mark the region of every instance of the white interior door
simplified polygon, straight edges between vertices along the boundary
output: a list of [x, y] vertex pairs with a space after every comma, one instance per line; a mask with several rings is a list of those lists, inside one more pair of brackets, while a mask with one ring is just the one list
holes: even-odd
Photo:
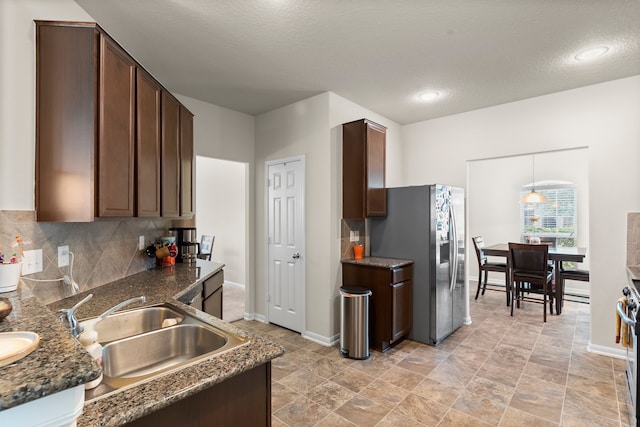
[[268, 321], [298, 332], [303, 332], [305, 325], [305, 276], [304, 231], [304, 159], [293, 159], [280, 162], [268, 163], [268, 283], [267, 304], [268, 305]]

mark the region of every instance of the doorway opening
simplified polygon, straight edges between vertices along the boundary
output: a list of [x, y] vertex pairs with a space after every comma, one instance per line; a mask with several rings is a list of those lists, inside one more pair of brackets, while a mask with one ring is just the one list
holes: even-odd
[[224, 271], [223, 300], [223, 320], [230, 322], [244, 318], [245, 311], [247, 271], [248, 199], [248, 164], [200, 156], [196, 156], [196, 202], [195, 217], [197, 232], [201, 241], [201, 236], [214, 236], [211, 260], [225, 264]]
[[[525, 242], [532, 236], [537, 237], [538, 241], [555, 246], [566, 246], [589, 247], [589, 207], [588, 148], [581, 147], [563, 150], [529, 153], [511, 156], [472, 160], [467, 163], [467, 211], [469, 239], [481, 235], [486, 245], [509, 242]], [[590, 283], [578, 281], [566, 281], [565, 294], [579, 302], [589, 302]], [[522, 196], [534, 187], [549, 199], [540, 205], [528, 205], [521, 202]], [[475, 281], [478, 276], [478, 264], [470, 261], [468, 270], [468, 280]], [[504, 284], [504, 276], [489, 274], [489, 281], [496, 284]], [[577, 268], [589, 270], [589, 254]], [[476, 259], [473, 253], [469, 259]]]

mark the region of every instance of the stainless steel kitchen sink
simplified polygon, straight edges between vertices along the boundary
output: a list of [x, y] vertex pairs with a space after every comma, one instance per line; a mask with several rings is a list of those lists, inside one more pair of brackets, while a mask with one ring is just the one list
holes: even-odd
[[157, 306], [153, 306], [140, 308], [114, 313], [110, 315], [95, 325], [94, 329], [98, 334], [98, 339], [101, 344], [105, 344], [113, 341], [137, 335], [147, 332], [161, 329], [163, 327], [181, 323], [184, 319], [184, 315], [172, 307], [167, 304]]
[[[85, 391], [85, 401], [91, 401], [156, 377], [187, 366], [207, 357], [213, 356], [246, 343], [246, 338], [221, 330], [170, 304], [163, 304], [158, 306], [145, 307], [121, 313], [123, 318], [115, 321], [104, 328], [107, 339], [117, 335], [111, 328], [118, 328], [121, 323], [137, 325], [137, 329], [132, 327], [129, 331], [143, 331], [133, 335], [121, 338], [105, 340], [102, 336], [103, 332], [99, 332], [100, 342], [105, 342], [102, 353], [103, 371], [103, 382], [94, 389]], [[180, 315], [180, 320], [176, 325], [173, 321], [162, 324], [167, 319], [173, 319]], [[139, 325], [159, 325], [151, 330]], [[97, 326], [111, 319], [108, 317]], [[139, 319], [145, 319], [153, 321], [144, 322]]]

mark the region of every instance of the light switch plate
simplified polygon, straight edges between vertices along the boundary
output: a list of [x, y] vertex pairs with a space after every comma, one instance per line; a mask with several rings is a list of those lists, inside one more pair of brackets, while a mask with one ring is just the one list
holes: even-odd
[[64, 267], [69, 265], [69, 248], [68, 244], [63, 246], [59, 246], [58, 249], [58, 266], [59, 268]]
[[43, 271], [43, 253], [42, 249], [24, 251], [23, 258], [22, 275], [26, 275], [41, 272]]
[[350, 242], [358, 242], [359, 240], [359, 231], [355, 230], [356, 231], [350, 231]]

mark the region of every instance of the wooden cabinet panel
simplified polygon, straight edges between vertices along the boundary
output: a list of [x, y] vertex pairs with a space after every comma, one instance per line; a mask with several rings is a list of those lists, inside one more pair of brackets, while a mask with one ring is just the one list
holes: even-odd
[[193, 193], [193, 183], [194, 179], [193, 158], [194, 154], [193, 143], [193, 115], [183, 105], [180, 108], [180, 173], [181, 177], [180, 184], [180, 215], [183, 217], [190, 217], [194, 214]]
[[135, 63], [124, 51], [105, 35], [101, 34], [100, 50], [99, 121], [99, 141], [98, 166], [99, 173], [98, 216], [103, 217], [132, 217], [134, 213], [134, 197], [135, 101]]
[[160, 217], [160, 162], [161, 140], [161, 88], [152, 77], [142, 70], [138, 68], [137, 73], [136, 99], [137, 147], [137, 217]]
[[[376, 350], [385, 351], [398, 342], [411, 331], [412, 308], [413, 264], [394, 269], [366, 264], [360, 264], [342, 263], [342, 272], [343, 286], [361, 286], [372, 290], [369, 308], [369, 330], [370, 346]], [[394, 277], [401, 277], [406, 279], [401, 282], [394, 282]]]
[[366, 119], [363, 119], [343, 124], [343, 218], [363, 218], [373, 216], [386, 216], [385, 160], [386, 142], [386, 128]]
[[412, 316], [412, 279], [398, 283], [391, 284], [392, 290], [392, 307], [402, 309], [393, 309], [392, 320], [392, 328], [391, 333], [393, 342], [408, 334], [411, 328]]
[[198, 427], [221, 426], [271, 426], [271, 363], [269, 362], [253, 369], [215, 385], [185, 399], [179, 400], [169, 406], [151, 413], [126, 425], [132, 427], [168, 427], [183, 426]]
[[97, 51], [93, 48], [98, 45], [98, 36], [93, 27], [57, 27], [38, 23], [36, 30], [36, 138], [35, 199], [36, 217], [38, 221], [71, 221], [78, 222], [89, 221], [94, 218], [95, 184], [95, 152], [97, 141], [95, 126], [97, 119], [97, 70], [95, 66]]
[[179, 196], [180, 174], [180, 106], [177, 100], [165, 91], [162, 91], [162, 129], [161, 184], [162, 194], [161, 201], [163, 217], [180, 217], [180, 196]]
[[36, 216], [38, 221], [92, 221], [97, 217], [180, 217], [192, 217], [194, 209], [193, 186], [193, 116], [95, 23], [36, 21], [36, 197]]

